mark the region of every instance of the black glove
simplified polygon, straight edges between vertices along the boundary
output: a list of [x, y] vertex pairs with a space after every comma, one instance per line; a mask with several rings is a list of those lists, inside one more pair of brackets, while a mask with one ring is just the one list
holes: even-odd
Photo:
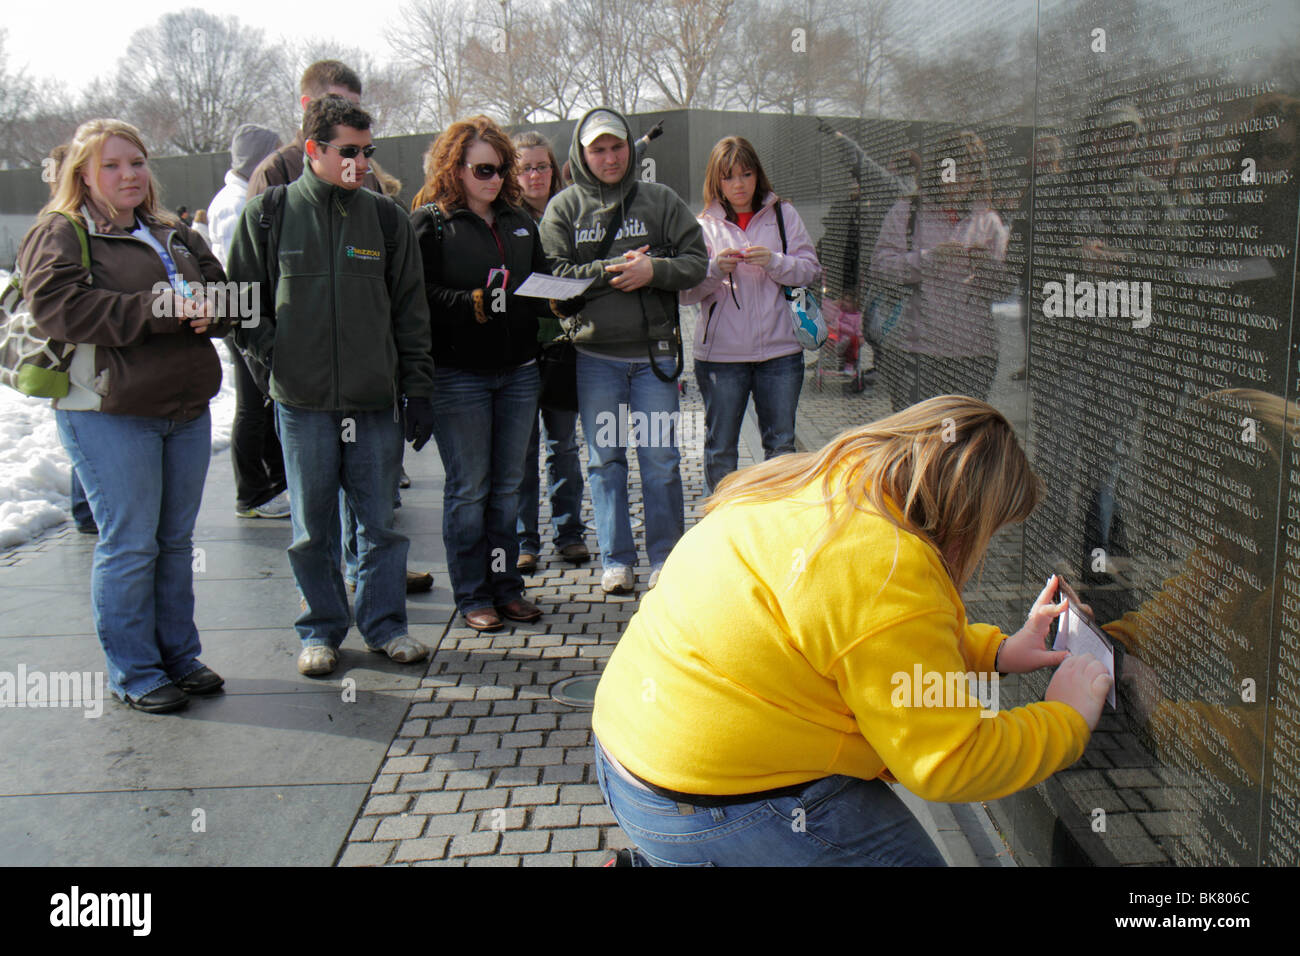
[[567, 318], [579, 314], [587, 302], [584, 296], [580, 295], [573, 298], [562, 300], [549, 300], [552, 313], [558, 318]]
[[421, 450], [432, 436], [434, 415], [430, 399], [423, 397], [406, 397], [405, 402], [405, 439], [412, 443], [413, 450], [417, 452]]

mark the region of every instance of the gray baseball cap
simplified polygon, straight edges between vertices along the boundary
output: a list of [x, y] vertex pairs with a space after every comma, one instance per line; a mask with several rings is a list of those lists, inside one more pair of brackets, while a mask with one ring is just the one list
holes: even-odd
[[584, 122], [579, 135], [579, 141], [583, 147], [589, 146], [601, 135], [609, 134], [623, 140], [629, 140], [628, 130], [622, 120], [612, 111], [599, 109], [592, 112]]

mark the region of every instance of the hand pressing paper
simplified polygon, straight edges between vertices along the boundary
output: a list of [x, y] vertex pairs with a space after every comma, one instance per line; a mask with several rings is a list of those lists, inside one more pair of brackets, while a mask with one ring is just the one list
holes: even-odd
[[1112, 682], [1106, 701], [1112, 709], [1116, 707], [1116, 683], [1114, 646], [1110, 638], [1093, 623], [1076, 605], [1073, 600], [1069, 600], [1068, 607], [1057, 620], [1057, 633], [1052, 650], [1066, 650], [1075, 655], [1090, 654], [1105, 666]]

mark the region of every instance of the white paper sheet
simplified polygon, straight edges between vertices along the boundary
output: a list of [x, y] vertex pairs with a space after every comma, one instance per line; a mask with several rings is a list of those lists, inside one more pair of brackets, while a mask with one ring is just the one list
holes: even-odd
[[561, 278], [533, 272], [515, 291], [516, 295], [548, 299], [564, 300], [580, 296], [595, 281], [594, 277], [587, 279]]
[[1116, 705], [1114, 653], [1111, 644], [1094, 630], [1095, 626], [1071, 603], [1058, 619], [1058, 630], [1053, 650], [1067, 650], [1073, 654], [1090, 654], [1104, 665], [1112, 680], [1112, 685], [1106, 700], [1113, 709]]

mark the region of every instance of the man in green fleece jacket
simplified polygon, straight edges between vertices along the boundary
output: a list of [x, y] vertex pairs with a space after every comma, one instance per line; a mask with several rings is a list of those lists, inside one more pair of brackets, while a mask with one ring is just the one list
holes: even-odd
[[[405, 396], [406, 436], [418, 451], [431, 435], [433, 367], [430, 326], [419, 247], [406, 214], [389, 199], [361, 187], [372, 149], [369, 114], [340, 96], [326, 96], [310, 102], [302, 120], [308, 165], [283, 194], [274, 269], [269, 269], [260, 222], [267, 193], [249, 200], [228, 253], [229, 276], [234, 280], [263, 283], [262, 312], [235, 335], [240, 348], [271, 369], [270, 392], [276, 404], [276, 423], [284, 452], [294, 538], [288, 557], [305, 606], [295, 625], [303, 644], [297, 667], [306, 676], [332, 673], [351, 621], [340, 564], [339, 487], [358, 517], [359, 559], [355, 620], [368, 648], [403, 663], [424, 659], [429, 649], [408, 636], [405, 602], [406, 537], [394, 530], [393, 502], [400, 471], [403, 431], [398, 405]], [[382, 222], [384, 217], [397, 224], [390, 251]]]
[[638, 181], [626, 119], [614, 111], [602, 108], [589, 111], [575, 127], [569, 155], [574, 184], [551, 200], [539, 230], [554, 276], [596, 279], [585, 293], [586, 305], [573, 324], [580, 415], [589, 446], [588, 474], [604, 570], [601, 586], [606, 593], [631, 592], [637, 556], [628, 507], [627, 446], [636, 447], [641, 476], [651, 588], [684, 527], [684, 505], [677, 444], [678, 392], [672, 373], [678, 359], [677, 292], [700, 283], [708, 268], [707, 252], [701, 228], [685, 203], [667, 185]]

